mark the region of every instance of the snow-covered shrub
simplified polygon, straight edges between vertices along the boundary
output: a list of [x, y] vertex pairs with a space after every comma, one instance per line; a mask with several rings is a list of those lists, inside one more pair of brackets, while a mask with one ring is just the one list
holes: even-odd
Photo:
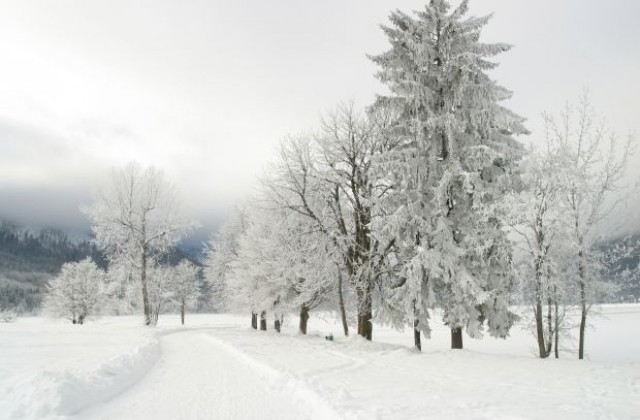
[[75, 324], [83, 324], [86, 318], [97, 313], [104, 299], [104, 292], [105, 274], [89, 257], [79, 262], [73, 262], [64, 264], [61, 269], [60, 274], [51, 281], [48, 288], [48, 292], [43, 305], [46, 312], [55, 317], [67, 318]]

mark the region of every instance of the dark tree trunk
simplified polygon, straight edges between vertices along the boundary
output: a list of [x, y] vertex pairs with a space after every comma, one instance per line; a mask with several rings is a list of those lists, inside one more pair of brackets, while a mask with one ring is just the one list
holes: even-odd
[[560, 328], [559, 311], [559, 307], [557, 299], [555, 301], [554, 299], [555, 317], [554, 340], [554, 346], [555, 358], [558, 359], [559, 357], [559, 334]]
[[463, 349], [463, 342], [462, 329], [460, 328], [452, 328], [451, 331], [451, 348], [454, 349]]
[[548, 310], [547, 317], [547, 330], [548, 328], [547, 337], [547, 344], [546, 351], [547, 357], [551, 355], [552, 350], [554, 333], [553, 328], [554, 329], [552, 308], [553, 304], [551, 297], [549, 297], [547, 301]]
[[539, 354], [539, 358], [545, 358], [550, 354], [547, 352], [546, 343], [544, 335], [543, 310], [542, 303], [542, 282], [541, 263], [538, 259], [536, 262], [535, 273], [536, 278], [535, 283], [536, 290], [535, 291], [535, 311], [536, 331]]
[[420, 351], [421, 351], [421, 334], [419, 329], [418, 328], [419, 322], [416, 318], [414, 321], [414, 344], [416, 349]]
[[307, 334], [307, 326], [310, 315], [309, 314], [309, 309], [304, 303], [301, 307], [300, 312], [299, 326], [299, 330], [301, 334]]
[[349, 336], [349, 330], [348, 326], [346, 313], [344, 301], [343, 288], [342, 289], [343, 283], [342, 273], [339, 270], [338, 279], [338, 288], [339, 306], [341, 318], [344, 334], [345, 336]]
[[358, 334], [368, 340], [372, 340], [372, 313], [371, 290], [370, 284], [363, 289], [357, 289], [358, 307]]
[[185, 303], [184, 298], [181, 303], [181, 324], [184, 325], [185, 321]]
[[579, 330], [579, 344], [578, 357], [581, 361], [584, 357], [585, 337], [586, 324], [587, 316], [587, 306], [586, 291], [585, 276], [586, 278], [585, 269], [585, 265], [583, 260], [584, 254], [581, 249], [578, 254], [579, 260], [578, 265], [578, 271], [580, 279], [580, 295], [581, 317], [580, 325]]
[[280, 318], [276, 316], [275, 320], [274, 321], [274, 328], [279, 334], [281, 331], [281, 322]]
[[152, 311], [149, 300], [147, 282], [146, 272], [147, 264], [147, 247], [143, 244], [141, 248], [141, 282], [143, 302], [143, 307], [145, 319], [145, 325], [152, 325], [153, 321], [152, 316]]
[[[417, 350], [421, 351], [421, 336], [419, 326], [419, 320], [417, 316], [416, 300], [414, 298], [413, 303], [413, 310], [414, 320], [413, 324], [414, 342], [414, 346]], [[424, 275], [424, 268], [423, 271], [423, 277]]]
[[586, 293], [585, 290], [585, 286], [582, 281], [580, 285], [581, 307], [581, 318], [579, 330], [579, 350], [578, 357], [581, 361], [584, 357], [585, 339], [586, 322], [587, 318]]
[[257, 313], [253, 312], [252, 311], [251, 324], [252, 328], [257, 330], [258, 324], [257, 317]]
[[81, 315], [78, 316], [78, 318], [77, 323], [81, 325], [83, 324], [85, 317], [85, 316], [81, 314]]
[[265, 331], [267, 330], [267, 324], [266, 311], [262, 311], [260, 315], [260, 330]]

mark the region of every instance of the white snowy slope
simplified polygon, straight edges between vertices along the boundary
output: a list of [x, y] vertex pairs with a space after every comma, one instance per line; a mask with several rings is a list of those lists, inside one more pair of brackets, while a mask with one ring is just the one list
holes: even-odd
[[115, 395], [138, 381], [153, 366], [159, 355], [158, 341], [155, 332], [141, 327], [138, 318], [109, 318], [81, 326], [65, 321], [56, 321], [45, 318], [20, 318], [14, 323], [0, 323], [0, 419], [28, 419], [53, 418], [80, 411], [94, 403]]
[[[605, 308], [605, 316], [589, 338], [609, 352], [595, 351], [594, 360], [538, 360], [528, 352], [534, 339], [523, 331], [514, 330], [514, 337], [506, 341], [488, 340], [464, 342], [472, 350], [446, 351], [446, 328], [436, 326], [433, 339], [424, 343], [425, 352], [419, 353], [402, 344], [410, 344], [410, 331], [399, 333], [377, 326], [373, 338], [385, 342], [367, 342], [357, 337], [346, 339], [337, 335], [339, 327], [333, 322], [312, 318], [310, 336], [298, 336], [293, 317], [282, 333], [254, 331], [246, 326], [249, 318], [227, 315], [187, 316], [187, 328], [179, 327], [177, 316], [161, 316], [161, 325], [150, 333], [137, 318], [106, 318], [81, 327], [61, 325], [44, 319], [20, 319], [14, 324], [0, 324], [0, 419], [22, 419], [304, 419], [640, 419], [640, 357], [624, 349], [638, 349], [640, 338], [635, 330], [626, 327], [640, 324], [640, 306]], [[599, 342], [598, 333], [606, 322], [614, 320], [607, 328], [608, 345]], [[322, 334], [333, 331], [336, 341], [326, 341]]]

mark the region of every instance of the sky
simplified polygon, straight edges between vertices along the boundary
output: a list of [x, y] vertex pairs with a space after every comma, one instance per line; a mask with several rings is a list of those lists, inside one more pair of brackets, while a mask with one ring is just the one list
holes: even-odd
[[[169, 180], [177, 186], [186, 215], [203, 223], [197, 241], [211, 235], [235, 201], [250, 193], [282, 137], [315, 128], [322, 114], [348, 100], [364, 108], [384, 89], [374, 76], [376, 68], [365, 55], [383, 53], [389, 46], [378, 25], [386, 23], [391, 8], [407, 11], [423, 8], [426, 0], [353, 0], [349, 1], [251, 0], [137, 0], [102, 0], [16, 1], [0, 0], [0, 218], [37, 226], [56, 226], [80, 233], [89, 227], [78, 206], [91, 203], [92, 195], [108, 178], [110, 169], [133, 160], [162, 168]], [[498, 58], [501, 66], [490, 75], [515, 93], [507, 105], [526, 118], [532, 134], [523, 140], [528, 143], [541, 140], [541, 112], [557, 110], [588, 88], [594, 105], [612, 129], [621, 135], [640, 130], [640, 79], [636, 76], [640, 63], [639, 1], [633, 0], [534, 0], [471, 0], [472, 15], [496, 14], [483, 33], [483, 40], [510, 43], [515, 48]], [[630, 160], [634, 177], [639, 173], [640, 154]]]

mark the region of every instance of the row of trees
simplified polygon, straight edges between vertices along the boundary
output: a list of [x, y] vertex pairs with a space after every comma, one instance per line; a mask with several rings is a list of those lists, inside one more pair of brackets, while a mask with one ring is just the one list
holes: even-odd
[[[489, 17], [467, 17], [468, 0], [452, 10], [447, 0], [434, 0], [413, 16], [397, 11], [390, 13], [391, 25], [383, 27], [392, 48], [370, 59], [380, 67], [377, 76], [389, 90], [363, 112], [344, 104], [324, 118], [315, 132], [287, 138], [255, 197], [240, 207], [213, 239], [206, 255], [205, 278], [217, 288], [218, 307], [250, 311], [254, 328], [266, 328], [268, 313], [279, 331], [284, 315], [299, 310], [299, 330], [305, 334], [311, 311], [335, 309], [347, 336], [353, 318], [359, 335], [372, 340], [374, 319], [413, 329], [415, 347], [421, 349], [421, 337], [430, 335], [430, 317], [437, 307], [451, 332], [451, 348], [463, 348], [463, 331], [474, 338], [486, 333], [505, 338], [518, 317], [510, 308], [520, 289], [532, 304], [540, 357], [557, 354], [565, 306], [579, 307], [579, 358], [583, 358], [587, 318], [592, 304], [603, 299], [612, 288], [600, 280], [605, 265], [627, 251], [604, 252], [601, 244], [604, 224], [619, 202], [618, 191], [632, 148], [632, 137], [618, 149], [615, 137], [599, 124], [585, 98], [576, 110], [569, 108], [557, 118], [546, 117], [546, 143], [529, 152], [515, 137], [528, 133], [522, 119], [501, 104], [512, 95], [487, 75], [496, 65], [491, 58], [509, 49], [508, 45], [480, 43], [480, 34]], [[162, 303], [171, 297], [181, 305], [183, 322], [186, 304], [193, 294], [197, 268], [186, 264], [177, 271], [167, 268], [166, 255], [194, 225], [180, 217], [172, 189], [158, 170], [131, 165], [115, 172], [111, 183], [85, 211], [92, 223], [98, 248], [107, 256], [110, 278], [120, 279], [110, 293], [130, 297], [132, 280], [136, 279], [147, 326], [156, 324]], [[98, 290], [85, 283], [99, 284], [105, 276], [89, 260], [65, 267], [51, 287], [50, 306], [59, 301], [74, 321], [82, 323], [100, 299], [73, 297]]]
[[[49, 282], [48, 291], [43, 303], [44, 311], [53, 316], [68, 319], [74, 324], [83, 324], [89, 317], [105, 313], [130, 313], [124, 306], [136, 305], [141, 294], [133, 292], [138, 289], [131, 287], [130, 279], [121, 277], [121, 271], [105, 271], [98, 267], [89, 257], [79, 262], [71, 262], [63, 265], [58, 275]], [[199, 295], [199, 268], [187, 260], [182, 260], [177, 266], [159, 266], [149, 270], [148, 279], [149, 304], [152, 311], [152, 319], [156, 322], [161, 311], [166, 305], [180, 310], [182, 323], [184, 326], [186, 310], [194, 304]]]
[[[516, 179], [515, 192], [511, 194], [509, 200], [513, 210], [510, 215], [510, 225], [518, 237], [522, 277], [532, 279], [526, 283], [525, 293], [533, 301], [536, 337], [540, 357], [547, 357], [553, 351], [558, 358], [560, 335], [566, 323], [565, 307], [570, 305], [579, 307], [578, 356], [584, 358], [585, 336], [588, 315], [594, 303], [606, 301], [616, 292], [617, 284], [612, 281], [612, 273], [605, 273], [635, 249], [634, 244], [621, 241], [618, 247], [604, 247], [602, 243], [619, 233], [621, 223], [612, 220], [625, 198], [625, 191], [622, 187], [629, 157], [634, 153], [634, 138], [630, 135], [623, 143], [599, 121], [585, 93], [576, 107], [568, 105], [557, 117], [545, 115], [545, 141], [541, 148], [531, 151], [522, 162], [520, 176]], [[638, 274], [627, 271], [615, 273], [620, 281], [626, 276]], [[624, 220], [618, 212], [618, 220]]]
[[128, 313], [141, 301], [146, 325], [155, 325], [164, 305], [169, 304], [179, 307], [183, 325], [186, 307], [197, 299], [201, 288], [200, 269], [188, 260], [183, 260], [174, 266], [169, 261], [169, 254], [194, 225], [180, 217], [173, 187], [166, 181], [162, 172], [153, 167], [144, 169], [134, 163], [113, 171], [110, 183], [104, 186], [92, 205], [83, 209], [91, 221], [95, 237], [94, 242], [107, 258], [108, 270], [105, 274], [89, 259], [76, 263], [65, 264], [60, 273], [50, 284], [46, 307], [55, 314], [69, 317], [73, 322], [82, 324], [85, 318], [94, 313], [108, 302], [114, 311]]
[[[435, 306], [441, 309], [444, 322], [451, 330], [451, 348], [463, 348], [463, 329], [473, 338], [485, 333], [504, 338], [518, 317], [509, 309], [521, 283], [531, 285], [541, 358], [551, 352], [542, 319], [545, 304], [557, 316], [549, 318], [547, 331], [557, 331], [560, 305], [579, 304], [581, 312], [579, 357], [583, 358], [585, 324], [590, 306], [604, 289], [598, 280], [603, 258], [596, 251], [601, 225], [612, 206], [606, 197], [621, 182], [631, 142], [620, 159], [614, 139], [594, 124], [590, 108], [583, 102], [576, 126], [568, 115], [559, 120], [547, 117], [547, 152], [528, 153], [515, 136], [527, 133], [521, 118], [500, 104], [512, 95], [486, 74], [497, 65], [491, 58], [509, 49], [508, 45], [480, 43], [480, 34], [490, 17], [467, 17], [468, 0], [452, 10], [446, 0], [434, 0], [413, 16], [397, 11], [390, 13], [391, 26], [383, 27], [392, 49], [371, 58], [379, 67], [377, 75], [391, 94], [380, 97], [363, 113], [344, 105], [323, 119], [317, 132], [286, 139], [257, 196], [241, 208], [212, 240], [205, 275], [219, 286], [220, 296], [234, 309], [245, 308], [252, 312], [252, 325], [272, 312], [277, 326], [286, 312], [300, 310], [300, 331], [305, 333], [309, 312], [316, 307], [336, 308], [348, 335], [350, 317], [355, 316], [358, 334], [370, 340], [373, 333], [373, 316], [399, 327], [413, 327], [415, 346], [421, 349], [421, 333], [429, 337], [429, 320]], [[522, 237], [514, 241], [514, 231]]]

